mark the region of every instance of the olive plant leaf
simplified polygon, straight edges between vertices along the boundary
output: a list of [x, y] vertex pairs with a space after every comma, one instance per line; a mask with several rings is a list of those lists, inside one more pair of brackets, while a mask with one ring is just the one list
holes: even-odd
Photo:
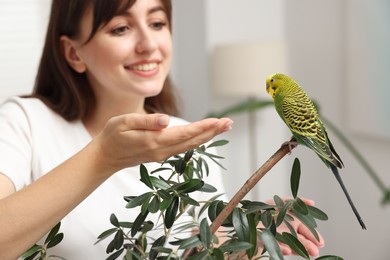
[[42, 246], [38, 245], [33, 245], [35, 246], [32, 246], [29, 250], [25, 252], [22, 256], [23, 259], [30, 258], [30, 257], [33, 258], [35, 256], [43, 249]]
[[140, 229], [141, 229], [144, 222], [149, 212], [150, 211], [146, 211], [145, 213], [140, 212], [136, 219], [135, 220], [131, 229], [131, 235], [133, 238]]
[[144, 165], [145, 164], [141, 164], [140, 167], [140, 175], [141, 179], [140, 177], [141, 182], [142, 182], [151, 189], [153, 189], [154, 188], [152, 183], [147, 169]]
[[119, 221], [116, 216], [115, 214], [111, 214], [110, 217], [110, 223], [114, 226], [118, 228], [120, 227], [120, 225]]
[[61, 224], [61, 222], [57, 223], [59, 224], [55, 224], [57, 225], [53, 227], [49, 233], [45, 241], [45, 244], [48, 244], [49, 242], [50, 241], [56, 236], [60, 228]]
[[303, 257], [309, 260], [310, 260], [310, 257], [306, 249], [302, 243], [296, 237], [289, 233], [285, 232], [281, 234], [285, 240], [285, 242], [290, 248], [294, 250], [294, 252]]
[[179, 197], [175, 197], [172, 201], [172, 202], [168, 207], [165, 212], [164, 221], [166, 228], [171, 228], [175, 220], [177, 212], [178, 212], [179, 201]]
[[126, 208], [133, 208], [141, 205], [145, 203], [146, 200], [148, 203], [152, 195], [153, 197], [153, 192], [147, 192], [137, 197], [132, 198], [128, 197], [126, 198], [130, 199], [126, 205]]
[[207, 148], [216, 147], [223, 146], [229, 143], [229, 141], [227, 140], [219, 140], [217, 141], [216, 141], [208, 145]]
[[199, 236], [194, 236], [184, 239], [180, 239], [175, 241], [169, 242], [172, 245], [179, 245], [179, 249], [183, 249], [192, 248], [196, 247], [202, 244], [202, 243], [199, 238]]
[[239, 208], [235, 208], [232, 213], [232, 222], [237, 236], [239, 240], [249, 242], [249, 225], [248, 220], [245, 213], [240, 209]]
[[275, 237], [270, 230], [264, 228], [260, 234], [260, 237], [264, 245], [265, 249], [269, 252], [271, 259], [276, 260], [284, 260], [284, 258], [276, 239], [275, 238]]
[[319, 209], [313, 206], [307, 206], [309, 211], [309, 213], [312, 217], [317, 219], [320, 220], [324, 221], [328, 220], [328, 217], [326, 213]]
[[326, 256], [321, 256], [321, 257], [314, 259], [317, 260], [345, 260], [341, 257], [332, 255], [324, 255]]
[[152, 260], [156, 259], [158, 255], [159, 251], [156, 250], [156, 248], [164, 246], [166, 240], [166, 236], [164, 235], [160, 237], [153, 242], [149, 255], [149, 259]]
[[303, 215], [305, 215], [309, 214], [309, 210], [307, 206], [303, 200], [298, 197], [296, 197], [293, 202], [292, 204], [292, 208], [294, 212], [298, 212]]
[[219, 247], [223, 252], [230, 252], [234, 253], [242, 251], [244, 251], [254, 246], [251, 243], [243, 241], [235, 241], [230, 243], [225, 243]]
[[295, 158], [292, 169], [290, 181], [292, 194], [294, 198], [296, 198], [298, 193], [300, 178], [301, 173], [301, 169], [300, 162], [298, 158]]
[[207, 220], [205, 217], [201, 222], [200, 224], [200, 228], [199, 233], [200, 239], [204, 247], [208, 249], [210, 248], [212, 237], [211, 231]]

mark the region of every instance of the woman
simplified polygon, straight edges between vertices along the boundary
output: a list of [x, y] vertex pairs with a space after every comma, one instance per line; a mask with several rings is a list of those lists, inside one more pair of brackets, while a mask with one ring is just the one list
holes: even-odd
[[[51, 252], [69, 259], [102, 259], [105, 255], [105, 244], [93, 246], [98, 234], [109, 226], [108, 216], [113, 212], [121, 219], [129, 219], [129, 211], [125, 209], [122, 197], [126, 195], [139, 195], [145, 188], [139, 184], [138, 164], [142, 163], [160, 161], [204, 143], [217, 135], [230, 129], [233, 122], [229, 119], [208, 119], [189, 124], [175, 117], [177, 111], [172, 88], [167, 78], [171, 61], [171, 2], [167, 0], [145, 0], [141, 1], [123, 0], [53, 0], [47, 36], [34, 90], [31, 96], [22, 98], [14, 97], [7, 100], [0, 108], [0, 181], [0, 259], [15, 259], [40, 239], [58, 222], [62, 221], [61, 231], [65, 234], [64, 241]], [[221, 182], [219, 175], [213, 175], [213, 184]], [[147, 166], [154, 168], [152, 163]]]

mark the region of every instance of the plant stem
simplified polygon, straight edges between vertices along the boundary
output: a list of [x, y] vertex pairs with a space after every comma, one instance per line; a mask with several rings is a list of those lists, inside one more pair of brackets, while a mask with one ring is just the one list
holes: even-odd
[[[265, 175], [267, 173], [287, 154], [291, 152], [296, 146], [296, 145], [286, 142], [251, 176], [234, 196], [226, 206], [220, 213], [212, 223], [210, 228], [213, 235], [220, 227], [225, 220], [231, 213], [234, 209], [247, 194]], [[184, 258], [193, 254], [197, 249], [193, 248], [184, 252]]]
[[224, 221], [231, 213], [234, 209], [246, 195], [249, 191], [253, 189], [254, 187], [265, 175], [275, 165], [287, 154], [291, 152], [297, 145], [290, 145], [287, 143], [281, 146], [257, 171], [251, 176], [234, 196], [213, 222], [210, 227], [211, 229], [211, 233], [213, 234], [217, 231]]

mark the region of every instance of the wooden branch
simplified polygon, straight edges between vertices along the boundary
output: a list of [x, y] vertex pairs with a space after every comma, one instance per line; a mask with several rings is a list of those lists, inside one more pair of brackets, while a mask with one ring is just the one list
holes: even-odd
[[[291, 142], [286, 142], [251, 176], [234, 196], [226, 206], [212, 223], [210, 227], [211, 229], [211, 233], [214, 234], [220, 227], [225, 220], [231, 213], [234, 209], [247, 194], [265, 175], [267, 173], [287, 154], [291, 152], [297, 145], [296, 143]], [[193, 254], [195, 249], [193, 249], [185, 252], [183, 256], [187, 257]]]

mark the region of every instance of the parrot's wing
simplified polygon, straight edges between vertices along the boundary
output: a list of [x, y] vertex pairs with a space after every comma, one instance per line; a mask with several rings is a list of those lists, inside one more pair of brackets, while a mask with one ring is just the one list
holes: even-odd
[[294, 135], [297, 139], [297, 141], [302, 143], [317, 153], [318, 156], [325, 161], [339, 167], [339, 161], [333, 156], [333, 152], [328, 144], [329, 142], [327, 135], [322, 123], [319, 119], [318, 114], [311, 100], [306, 96], [299, 99], [286, 97], [283, 101], [282, 106], [283, 119]]

